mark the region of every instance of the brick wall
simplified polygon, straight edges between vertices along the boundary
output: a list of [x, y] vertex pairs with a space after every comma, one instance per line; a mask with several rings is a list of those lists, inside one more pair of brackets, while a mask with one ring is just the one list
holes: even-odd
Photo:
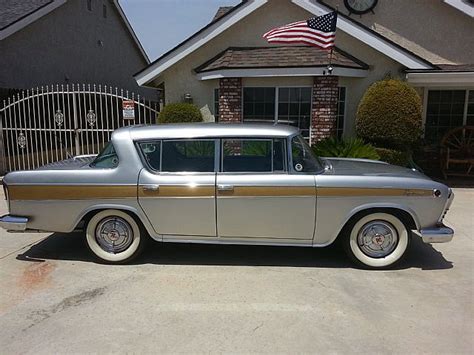
[[238, 123], [242, 122], [242, 78], [220, 78], [219, 81], [219, 122]]
[[337, 106], [338, 94], [338, 77], [330, 75], [328, 76], [320, 76], [314, 77], [312, 97], [311, 122], [311, 143], [313, 144], [327, 137], [334, 136], [336, 132]]

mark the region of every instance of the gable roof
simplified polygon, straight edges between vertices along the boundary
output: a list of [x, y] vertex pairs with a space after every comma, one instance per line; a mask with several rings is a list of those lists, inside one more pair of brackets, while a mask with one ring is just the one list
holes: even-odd
[[[67, 2], [67, 0], [30, 0], [26, 1], [10, 0], [3, 0], [1, 4], [2, 10], [0, 13], [0, 40], [4, 39], [39, 19]], [[147, 63], [151, 63], [139, 40], [129, 22], [118, 1], [119, 0], [114, 0], [111, 2], [116, 8], [120, 18], [126, 27], [135, 44]]]
[[[135, 79], [139, 85], [145, 85], [151, 82], [163, 72], [174, 64], [214, 38], [228, 28], [268, 2], [268, 0], [243, 0], [241, 3], [219, 17], [215, 16], [213, 21], [185, 40], [169, 51], [164, 54], [154, 61], [148, 66], [134, 75]], [[345, 32], [403, 65], [409, 69], [430, 69], [437, 68], [433, 64], [400, 46], [376, 32], [339, 12], [339, 16], [337, 24], [337, 28]], [[289, 0], [293, 3], [303, 8], [314, 15], [319, 16], [328, 12], [336, 10], [316, 0]]]

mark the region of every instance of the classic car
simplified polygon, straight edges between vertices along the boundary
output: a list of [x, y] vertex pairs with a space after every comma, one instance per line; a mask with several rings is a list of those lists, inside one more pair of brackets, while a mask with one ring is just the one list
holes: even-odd
[[323, 158], [315, 156], [296, 128], [284, 125], [218, 124], [213, 123], [124, 127], [114, 132], [108, 145], [96, 156], [82, 156], [51, 164], [35, 170], [12, 172], [5, 176], [3, 182], [10, 214], [0, 218], [0, 225], [9, 231], [20, 232], [40, 231], [69, 232], [82, 227], [89, 248], [101, 262], [124, 263], [139, 255], [149, 237], [160, 242], [200, 243], [324, 247], [340, 239], [351, 259], [366, 268], [386, 268], [398, 262], [406, 252], [412, 237], [421, 237], [424, 243], [447, 242], [453, 238], [454, 231], [443, 224], [443, 219], [453, 199], [453, 193], [450, 188], [427, 177], [420, 172], [378, 161], [358, 159]]

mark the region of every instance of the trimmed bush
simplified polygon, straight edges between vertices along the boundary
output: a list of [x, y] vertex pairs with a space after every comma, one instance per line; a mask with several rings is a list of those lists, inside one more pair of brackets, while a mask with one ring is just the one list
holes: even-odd
[[381, 148], [375, 148], [376, 151], [380, 157], [380, 160], [394, 165], [397, 165], [406, 167], [410, 165], [410, 154], [404, 151], [394, 150], [395, 149]]
[[198, 107], [192, 104], [188, 103], [172, 103], [166, 105], [160, 113], [158, 118], [160, 123], [174, 123], [197, 122], [202, 122], [203, 118], [201, 112]]
[[390, 148], [409, 150], [420, 139], [422, 131], [421, 132], [422, 119], [421, 115], [422, 109], [422, 105], [421, 100], [417, 92], [404, 81], [393, 79], [388, 79], [373, 83], [364, 94], [357, 111], [356, 126], [357, 135], [366, 141], [372, 143], [376, 146]]
[[315, 154], [321, 157], [334, 157], [357, 158], [371, 159], [378, 160], [379, 156], [373, 146], [365, 143], [362, 139], [358, 138], [344, 139], [340, 140], [336, 138], [326, 138], [312, 147]]

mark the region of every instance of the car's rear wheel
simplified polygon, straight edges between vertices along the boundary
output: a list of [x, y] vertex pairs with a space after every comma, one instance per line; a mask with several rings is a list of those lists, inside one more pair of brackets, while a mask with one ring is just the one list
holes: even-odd
[[369, 213], [361, 216], [350, 223], [346, 229], [346, 234], [344, 240], [344, 248], [351, 259], [363, 267], [375, 269], [384, 269], [393, 266], [401, 260], [408, 248], [410, 240], [410, 234], [409, 230], [402, 221], [394, 215], [387, 213]]
[[146, 236], [134, 218], [125, 212], [118, 210], [103, 210], [94, 215], [88, 222], [86, 230], [86, 240], [89, 248], [97, 258], [106, 263], [114, 263], [118, 264], [130, 261], [138, 255], [142, 251], [145, 241]]

